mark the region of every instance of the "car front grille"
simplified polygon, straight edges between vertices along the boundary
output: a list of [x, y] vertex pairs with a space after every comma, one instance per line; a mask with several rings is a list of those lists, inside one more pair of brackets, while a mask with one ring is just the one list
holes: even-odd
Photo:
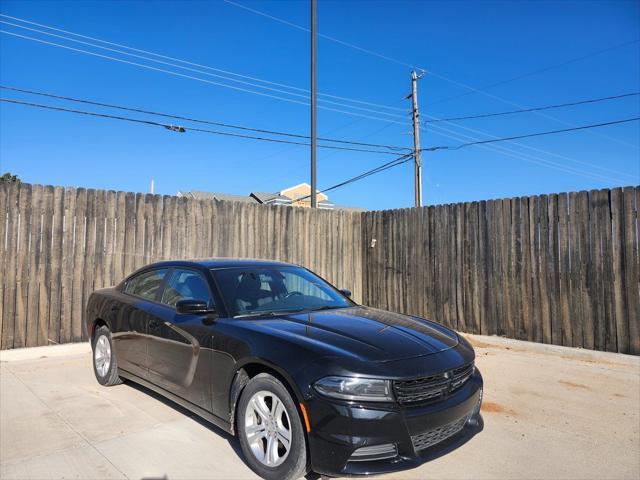
[[435, 401], [443, 398], [461, 387], [471, 376], [474, 370], [474, 364], [470, 363], [459, 368], [426, 377], [422, 377], [408, 380], [402, 380], [394, 381], [393, 385], [395, 394], [398, 401], [401, 405], [405, 405]]
[[414, 449], [417, 451], [423, 450], [443, 441], [459, 432], [463, 427], [468, 417], [466, 416], [459, 420], [411, 437]]

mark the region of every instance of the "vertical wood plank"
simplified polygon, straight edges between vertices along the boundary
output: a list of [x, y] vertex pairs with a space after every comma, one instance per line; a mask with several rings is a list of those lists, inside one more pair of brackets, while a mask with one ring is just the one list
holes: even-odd
[[135, 237], [133, 259], [134, 271], [144, 266], [145, 254], [145, 194], [137, 193], [135, 196]]
[[86, 308], [89, 296], [94, 290], [94, 279], [95, 281], [94, 267], [96, 259], [96, 251], [97, 247], [96, 242], [97, 230], [99, 226], [97, 215], [98, 192], [94, 189], [87, 189], [86, 194], [87, 201], [86, 212], [86, 237], [84, 257], [84, 264], [82, 281], [81, 322], [78, 329], [73, 333], [76, 337], [79, 333], [81, 340], [87, 340], [86, 321]]
[[105, 253], [103, 273], [103, 281], [106, 286], [113, 286], [117, 283], [114, 279], [114, 251], [116, 240], [116, 234], [117, 230], [116, 223], [116, 207], [117, 201], [116, 192], [112, 190], [107, 191], [105, 200], [106, 204], [105, 237]]
[[[33, 185], [32, 189], [31, 212], [31, 228], [29, 256], [29, 270], [27, 310], [26, 327], [26, 347], [38, 346], [39, 291], [40, 277], [42, 273], [42, 267], [40, 263], [40, 257], [42, 245], [42, 223], [41, 206], [43, 190], [42, 185]], [[0, 182], [0, 268], [3, 264], [2, 259], [2, 251], [4, 248], [4, 233], [3, 228], [5, 217], [5, 211], [2, 204], [2, 182]], [[2, 302], [2, 293], [0, 292], [0, 305]], [[0, 310], [0, 318], [3, 314]], [[0, 279], [0, 290], [2, 282]]]
[[540, 295], [538, 279], [540, 272], [538, 260], [539, 256], [539, 200], [537, 196], [529, 196], [529, 206], [529, 282], [531, 295], [530, 300], [530, 311], [531, 315], [529, 327], [530, 326], [528, 341], [541, 341], [541, 318], [539, 304], [540, 306]]
[[595, 344], [594, 333], [594, 313], [592, 297], [594, 294], [594, 281], [592, 276], [596, 273], [592, 268], [593, 246], [593, 239], [594, 233], [592, 228], [590, 192], [582, 191], [578, 193], [578, 208], [581, 213], [579, 217], [579, 236], [578, 236], [580, 255], [580, 265], [581, 305], [583, 329], [583, 342], [584, 348], [593, 349]]
[[549, 195], [548, 208], [549, 234], [549, 249], [547, 257], [547, 285], [549, 291], [551, 326], [551, 343], [561, 346], [562, 330], [559, 312], [559, 287], [558, 242], [558, 196], [555, 194]]
[[611, 352], [617, 352], [617, 338], [614, 303], [613, 292], [613, 264], [612, 241], [612, 234], [610, 192], [609, 190], [600, 190], [601, 203], [600, 220], [603, 246], [602, 250], [603, 262], [603, 278], [604, 312], [604, 325], [605, 337], [603, 345], [603, 349]]
[[76, 193], [74, 233], [73, 271], [72, 290], [71, 327], [71, 336], [73, 341], [77, 342], [82, 339], [84, 311], [85, 310], [83, 301], [84, 277], [85, 264], [90, 262], [86, 257], [87, 231], [88, 227], [91, 223], [87, 213], [87, 207], [88, 191], [84, 188], [77, 188]]
[[23, 348], [27, 344], [25, 339], [26, 333], [27, 303], [28, 287], [28, 256], [30, 232], [31, 214], [30, 206], [31, 202], [32, 189], [30, 184], [21, 183], [19, 187], [19, 200], [18, 207], [20, 219], [18, 233], [16, 269], [16, 289], [14, 331], [14, 335], [13, 348]]
[[514, 297], [512, 301], [514, 314], [513, 323], [511, 326], [514, 337], [512, 338], [522, 339], [523, 335], [522, 325], [523, 319], [523, 276], [522, 267], [523, 263], [522, 256], [522, 231], [521, 208], [521, 198], [510, 198], [511, 210], [511, 233], [510, 237], [511, 261], [511, 272], [513, 285], [512, 289]]
[[51, 268], [52, 236], [54, 216], [54, 188], [51, 186], [44, 186], [41, 212], [42, 222], [42, 249], [39, 263], [41, 274], [39, 278], [38, 297], [38, 331], [37, 346], [49, 345], [49, 311], [51, 295], [50, 285], [51, 279]]
[[[6, 272], [5, 264], [6, 234], [8, 210], [7, 199], [7, 191], [9, 186], [9, 182], [0, 182], [0, 271]], [[3, 311], [4, 305], [3, 303], [6, 279], [6, 275], [3, 274], [0, 278], [0, 347], [1, 349], [2, 339]]]
[[51, 257], [51, 277], [50, 290], [51, 292], [49, 314], [49, 333], [48, 342], [55, 344], [60, 342], [61, 291], [61, 268], [63, 260], [63, 230], [64, 212], [63, 208], [64, 196], [64, 189], [61, 187], [54, 187], [54, 201], [52, 238]]
[[594, 314], [594, 347], [597, 351], [606, 349], [605, 337], [606, 333], [605, 326], [606, 320], [604, 308], [603, 262], [603, 226], [601, 221], [602, 199], [599, 190], [592, 190], [590, 193], [590, 221], [592, 236], [592, 255], [590, 264], [591, 274], [589, 277], [592, 284], [590, 291]]
[[625, 296], [629, 322], [629, 352], [636, 355], [640, 355], [640, 293], [638, 289], [640, 274], [638, 243], [638, 228], [640, 228], [638, 215], [640, 208], [640, 188], [627, 187], [623, 190], [624, 234], [624, 253]]
[[63, 259], [61, 267], [61, 297], [60, 320], [60, 330], [59, 339], [60, 343], [66, 343], [72, 341], [72, 309], [73, 305], [72, 290], [74, 263], [74, 236], [76, 205], [76, 192], [75, 188], [68, 188], [64, 190], [63, 207], [64, 217], [63, 228], [62, 257]]
[[571, 312], [572, 346], [581, 348], [583, 345], [583, 333], [584, 313], [582, 309], [582, 296], [581, 269], [582, 267], [580, 245], [580, 224], [582, 212], [579, 203], [579, 197], [577, 192], [572, 192], [569, 197], [570, 213], [569, 217], [570, 221], [570, 263]]
[[550, 263], [548, 260], [550, 250], [549, 215], [549, 197], [543, 194], [540, 198], [540, 235], [540, 253], [538, 261], [541, 269], [541, 273], [539, 279], [539, 284], [541, 295], [541, 317], [542, 343], [551, 343], [552, 339], [552, 319], [550, 289], [550, 276], [549, 271]]
[[570, 280], [569, 221], [569, 214], [568, 195], [563, 193], [558, 196], [559, 246], [559, 309], [558, 313], [560, 317], [559, 322], [561, 326], [561, 335], [560, 344], [566, 346], [572, 346], [573, 342], [570, 309]]
[[126, 193], [119, 190], [116, 194], [116, 214], [114, 224], [115, 231], [114, 244], [113, 271], [113, 283], [117, 284], [124, 279], [125, 265], [125, 252], [126, 244], [125, 244], [127, 224], [126, 209], [127, 200]]
[[18, 184], [12, 183], [8, 185], [7, 200], [7, 210], [8, 218], [6, 230], [7, 243], [3, 276], [5, 283], [3, 303], [3, 315], [0, 348], [5, 349], [13, 348], [14, 341], [15, 323], [16, 273], [16, 266], [18, 243], [19, 211], [18, 205], [20, 188]]
[[124, 227], [123, 231], [124, 235], [123, 261], [124, 271], [123, 269], [122, 279], [124, 279], [134, 271], [135, 267], [134, 259], [135, 255], [136, 223], [136, 202], [135, 193], [127, 192], [124, 196]]

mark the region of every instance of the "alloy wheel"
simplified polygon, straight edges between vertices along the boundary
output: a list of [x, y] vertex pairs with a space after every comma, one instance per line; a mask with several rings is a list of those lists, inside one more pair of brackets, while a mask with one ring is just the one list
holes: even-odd
[[277, 395], [272, 392], [264, 390], [256, 393], [250, 398], [246, 408], [244, 429], [247, 440], [253, 454], [263, 465], [270, 467], [276, 467], [283, 463], [291, 450], [292, 434], [290, 419], [283, 402]]
[[95, 367], [97, 372], [100, 377], [105, 377], [109, 369], [111, 362], [111, 347], [109, 341], [105, 335], [101, 335], [96, 342], [94, 353], [94, 359]]

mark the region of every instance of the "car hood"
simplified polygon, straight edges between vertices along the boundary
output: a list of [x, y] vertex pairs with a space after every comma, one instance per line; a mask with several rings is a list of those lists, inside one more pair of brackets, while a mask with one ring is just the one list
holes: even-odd
[[415, 357], [437, 353], [457, 346], [459, 341], [456, 333], [436, 323], [414, 317], [361, 306], [340, 309], [287, 315], [281, 317], [252, 320], [252, 328], [293, 341], [299, 345], [303, 344], [325, 356], [354, 357], [361, 360], [382, 362]]

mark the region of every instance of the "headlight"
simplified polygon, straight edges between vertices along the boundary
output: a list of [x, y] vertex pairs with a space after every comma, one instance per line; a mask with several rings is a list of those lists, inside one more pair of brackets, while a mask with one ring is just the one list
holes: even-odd
[[361, 401], [394, 401], [391, 391], [391, 383], [389, 380], [349, 377], [329, 376], [321, 379], [314, 384], [315, 389], [322, 394], [331, 397], [339, 399]]

